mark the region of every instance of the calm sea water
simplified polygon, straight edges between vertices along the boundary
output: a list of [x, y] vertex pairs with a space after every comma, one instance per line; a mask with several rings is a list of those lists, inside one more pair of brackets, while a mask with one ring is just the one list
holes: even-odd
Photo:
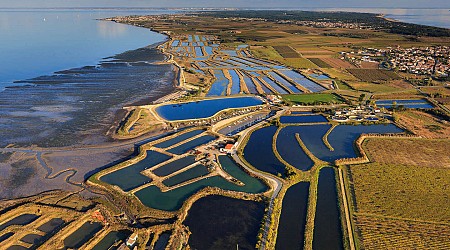
[[306, 10], [331, 11], [342, 11], [355, 12], [372, 13], [376, 13], [385, 14], [386, 17], [389, 18], [404, 22], [426, 25], [446, 28], [450, 28], [450, 9], [416, 9], [412, 8], [408, 9], [400, 8], [339, 8], [307, 8]]
[[152, 44], [163, 41], [165, 36], [142, 28], [105, 21], [100, 21], [96, 19], [121, 15], [139, 14], [144, 15], [171, 13], [167, 11], [112, 10], [5, 10], [0, 10], [0, 89], [13, 81], [26, 79], [52, 73], [59, 70], [96, 64], [100, 59], [120, 53], [131, 49], [135, 49]]

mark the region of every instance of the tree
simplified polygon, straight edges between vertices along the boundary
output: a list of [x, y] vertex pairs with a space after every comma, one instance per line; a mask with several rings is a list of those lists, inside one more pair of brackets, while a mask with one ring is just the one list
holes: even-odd
[[365, 93], [361, 94], [358, 100], [360, 101], [358, 102], [362, 102], [364, 99], [366, 95], [364, 94]]

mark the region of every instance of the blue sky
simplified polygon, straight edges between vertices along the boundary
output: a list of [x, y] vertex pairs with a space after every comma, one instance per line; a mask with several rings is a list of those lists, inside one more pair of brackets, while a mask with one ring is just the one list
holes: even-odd
[[340, 8], [360, 7], [385, 8], [450, 8], [450, 1], [446, 0], [229, 0], [225, 1], [221, 0], [0, 0], [0, 8], [51, 7], [142, 7], [262, 7], [260, 8], [273, 7], [279, 8], [286, 7], [294, 8], [309, 7], [316, 7], [321, 8], [325, 7]]

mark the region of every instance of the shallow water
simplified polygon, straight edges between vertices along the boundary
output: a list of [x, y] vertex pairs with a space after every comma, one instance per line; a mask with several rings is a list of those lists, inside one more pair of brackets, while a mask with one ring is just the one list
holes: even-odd
[[236, 249], [238, 244], [239, 249], [255, 249], [256, 239], [260, 224], [264, 214], [264, 204], [256, 202], [241, 200], [220, 196], [207, 196], [195, 202], [191, 208], [187, 217], [183, 224], [187, 225], [192, 233], [189, 239], [189, 245], [194, 249]]
[[308, 149], [317, 157], [322, 160], [330, 162], [342, 158], [350, 158], [357, 157], [357, 153], [354, 147], [355, 140], [363, 133], [401, 133], [404, 131], [392, 124], [385, 125], [380, 125], [338, 125], [328, 136], [328, 141], [334, 149], [332, 152], [323, 142], [322, 138], [331, 126], [332, 125], [314, 125], [298, 126], [297, 133], [298, 133]]
[[200, 134], [204, 132], [204, 130], [195, 130], [185, 133], [181, 134], [173, 138], [162, 142], [154, 145], [156, 147], [162, 148], [166, 148], [172, 146], [185, 140]]
[[219, 161], [223, 169], [229, 174], [238, 180], [244, 183], [246, 192], [257, 193], [263, 192], [267, 190], [268, 188], [262, 181], [257, 178], [250, 176], [248, 173], [241, 169], [241, 167], [235, 163], [233, 159], [231, 157], [221, 155], [223, 156], [219, 156]]
[[324, 168], [320, 170], [317, 197], [316, 214], [314, 224], [313, 249], [327, 249], [344, 249], [342, 236], [343, 238], [340, 216], [340, 210], [338, 205], [337, 192], [335, 177], [335, 172], [333, 168]]
[[52, 218], [51, 220], [41, 225], [38, 229], [39, 230], [46, 233], [50, 233], [54, 231], [54, 230], [59, 228], [66, 222], [60, 218]]
[[420, 99], [404, 100], [399, 99], [395, 100], [378, 100], [375, 102], [377, 106], [381, 108], [382, 107], [389, 109], [393, 107], [395, 101], [397, 107], [402, 106], [406, 108], [421, 109], [427, 109], [434, 108], [434, 106], [426, 100], [424, 99]]
[[66, 248], [78, 248], [82, 246], [98, 232], [103, 228], [102, 224], [98, 222], [86, 222], [80, 227], [66, 238], [64, 240], [64, 244]]
[[166, 231], [168, 232], [164, 232], [160, 235], [159, 236], [158, 240], [156, 241], [154, 246], [154, 250], [164, 250], [169, 240], [172, 233], [171, 231]]
[[174, 148], [167, 150], [167, 151], [171, 153], [180, 155], [186, 153], [191, 150], [199, 146], [207, 143], [215, 139], [215, 137], [210, 135], [205, 135], [200, 137], [180, 145]]
[[232, 78], [232, 82], [231, 93], [232, 95], [239, 94], [240, 90], [240, 79], [235, 70], [229, 70], [229, 72]]
[[150, 178], [140, 173], [144, 170], [151, 167], [170, 159], [170, 156], [154, 151], [147, 151], [147, 156], [142, 160], [136, 163], [129, 166], [110, 173], [101, 177], [100, 180], [109, 184], [118, 186], [125, 191], [129, 191], [133, 189], [151, 181]]
[[22, 214], [0, 225], [0, 231], [12, 225], [26, 225], [34, 221], [39, 218], [39, 216], [34, 214]]
[[280, 118], [280, 122], [283, 123], [313, 123], [328, 122], [328, 120], [322, 115], [305, 115], [303, 116], [281, 116]]
[[216, 79], [211, 86], [211, 87], [207, 95], [208, 96], [217, 96], [226, 95], [226, 92], [229, 81], [228, 80], [224, 75], [222, 70], [214, 70], [214, 75], [216, 78]]
[[224, 170], [237, 179], [244, 183], [244, 186], [237, 185], [226, 180], [219, 176], [210, 177], [182, 187], [166, 192], [161, 192], [159, 188], [155, 186], [151, 186], [143, 189], [135, 193], [135, 194], [141, 201], [144, 205], [154, 208], [163, 210], [172, 211], [179, 209], [187, 198], [199, 190], [208, 186], [222, 188], [220, 189], [252, 193], [260, 193], [267, 190], [267, 186], [257, 179], [248, 175], [227, 156], [220, 156], [219, 160]]
[[247, 88], [251, 94], [258, 94], [258, 92], [255, 85], [251, 79], [252, 78], [246, 77], [244, 77], [244, 81], [247, 87]]
[[187, 181], [198, 177], [207, 175], [209, 172], [205, 166], [201, 164], [200, 164], [196, 166], [176, 175], [171, 177], [168, 179], [163, 181], [163, 184], [169, 187], [171, 187]]
[[303, 182], [296, 184], [288, 189], [283, 199], [282, 208], [278, 229], [276, 245], [276, 249], [282, 250], [297, 249], [303, 249], [305, 236], [304, 237], [307, 216], [309, 189], [309, 183]]
[[294, 126], [290, 126], [282, 129], [279, 134], [276, 142], [277, 150], [282, 158], [287, 162], [293, 166], [300, 170], [306, 171], [310, 169], [314, 164], [314, 163], [309, 157], [303, 150], [300, 146], [297, 140], [295, 135], [297, 132], [298, 127]]
[[189, 156], [179, 159], [161, 166], [154, 170], [152, 170], [153, 173], [159, 176], [165, 176], [182, 169], [183, 168], [192, 164], [195, 163], [195, 157], [196, 156], [190, 155]]
[[263, 89], [264, 93], [268, 94], [272, 94], [273, 93], [270, 89], [266, 87], [266, 85], [261, 82], [258, 78], [256, 78], [257, 82], [261, 87]]
[[288, 92], [283, 88], [279, 85], [267, 77], [265, 77], [261, 78], [279, 93], [282, 94], [288, 94]]
[[127, 238], [131, 233], [131, 231], [126, 230], [123, 230], [119, 231], [114, 231], [110, 232], [99, 242], [91, 249], [94, 250], [107, 250], [118, 241], [121, 241], [127, 239]]
[[263, 103], [259, 98], [253, 97], [234, 97], [232, 98], [227, 98], [206, 100], [194, 102], [185, 103], [177, 105], [165, 105], [157, 108], [156, 110], [161, 117], [165, 119], [170, 121], [179, 120], [196, 119], [205, 118], [212, 116], [218, 112], [224, 109], [231, 108], [241, 108], [259, 105]]
[[270, 173], [276, 175], [280, 174], [280, 175], [284, 176], [285, 172], [285, 167], [276, 157], [272, 149], [272, 143], [273, 137], [278, 127], [272, 126], [259, 129], [252, 133], [247, 144], [244, 149], [244, 158], [254, 167], [262, 171]]
[[292, 84], [286, 80], [278, 74], [272, 71], [272, 72], [267, 73], [270, 75], [276, 80], [295, 93], [302, 93], [302, 91], [298, 89]]
[[0, 236], [0, 243], [6, 240], [12, 236], [13, 235], [15, 234], [13, 232], [9, 232], [7, 233], [6, 233]]
[[280, 73], [306, 88], [313, 92], [318, 92], [326, 90], [325, 88], [310, 80], [305, 77], [301, 74], [292, 70], [282, 70], [284, 71], [280, 71]]

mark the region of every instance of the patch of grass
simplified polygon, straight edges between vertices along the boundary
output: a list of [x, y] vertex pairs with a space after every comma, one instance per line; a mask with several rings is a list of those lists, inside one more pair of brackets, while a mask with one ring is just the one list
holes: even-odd
[[297, 104], [310, 105], [322, 103], [324, 104], [337, 103], [342, 103], [343, 101], [340, 97], [334, 94], [324, 93], [315, 93], [311, 94], [299, 94], [283, 95], [283, 99], [286, 101], [291, 102]]
[[259, 58], [270, 60], [274, 60], [276, 61], [284, 58], [275, 50], [270, 46], [251, 46], [250, 50], [253, 55]]
[[335, 81], [335, 82], [340, 90], [350, 90], [352, 89], [349, 85], [342, 81], [338, 80]]
[[310, 69], [314, 69], [318, 68], [317, 66], [307, 59], [305, 58], [289, 58], [279, 61], [281, 62], [288, 66], [295, 68], [301, 68], [306, 69], [306, 68]]

